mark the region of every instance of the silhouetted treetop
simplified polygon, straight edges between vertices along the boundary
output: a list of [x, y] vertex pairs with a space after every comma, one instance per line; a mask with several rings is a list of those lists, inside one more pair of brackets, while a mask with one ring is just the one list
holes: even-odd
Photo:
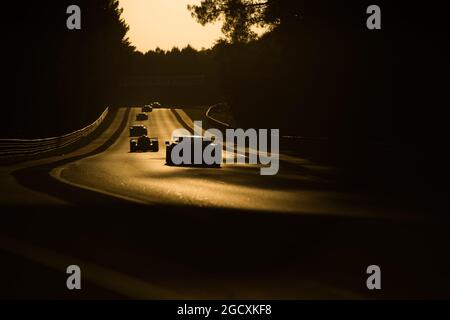
[[[226, 40], [233, 43], [242, 42], [248, 42], [258, 37], [253, 27], [262, 27], [268, 30], [280, 29], [289, 33], [295, 33], [306, 26], [314, 28], [335, 29], [347, 30], [352, 29], [364, 30], [367, 7], [373, 3], [369, 0], [349, 0], [343, 1], [333, 0], [226, 0], [202, 0], [199, 5], [189, 5], [188, 9], [197, 22], [203, 25], [216, 22], [223, 22], [222, 30]], [[387, 28], [391, 29], [395, 26], [402, 28], [406, 25], [410, 28], [420, 29], [442, 24], [445, 19], [443, 15], [444, 10], [437, 9], [436, 5], [424, 6], [411, 5], [407, 0], [385, 1], [380, 0], [376, 3], [382, 7], [383, 17], [383, 25]]]
[[269, 31], [273, 30], [278, 27], [284, 27], [284, 29], [296, 29], [303, 20], [314, 21], [314, 23], [326, 24], [335, 23], [337, 19], [342, 26], [341, 22], [346, 20], [355, 21], [360, 25], [361, 15], [365, 14], [365, 9], [367, 5], [365, 0], [348, 0], [344, 2], [336, 0], [319, 0], [315, 1], [301, 0], [204, 0], [198, 5], [189, 5], [187, 10], [190, 10], [193, 17], [202, 25], [219, 21], [223, 22], [222, 30], [227, 40], [234, 43], [239, 42], [248, 42], [257, 38], [257, 33], [251, 28], [258, 27], [262, 27]]
[[277, 22], [268, 18], [265, 13], [273, 0], [203, 0], [200, 5], [188, 5], [188, 9], [196, 20], [203, 25], [221, 20], [223, 20], [223, 24], [222, 31], [228, 40], [232, 42], [247, 42], [256, 38], [257, 34], [251, 29], [254, 26], [266, 27]]

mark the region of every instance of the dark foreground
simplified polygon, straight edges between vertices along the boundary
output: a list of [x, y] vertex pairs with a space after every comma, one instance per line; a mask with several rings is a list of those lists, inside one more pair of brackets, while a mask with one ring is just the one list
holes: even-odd
[[[275, 215], [243, 211], [200, 209], [117, 204], [113, 206], [85, 207], [3, 208], [1, 230], [1, 296], [9, 298], [146, 298], [179, 299], [220, 298], [225, 299], [276, 298], [448, 298], [450, 281], [448, 277], [449, 263], [447, 246], [449, 242], [448, 225], [418, 221], [405, 223], [397, 221], [298, 215]], [[66, 266], [78, 264], [82, 271], [83, 289], [77, 292], [66, 290]], [[372, 264], [380, 265], [382, 273], [382, 291], [369, 291], [366, 287], [366, 267]]]

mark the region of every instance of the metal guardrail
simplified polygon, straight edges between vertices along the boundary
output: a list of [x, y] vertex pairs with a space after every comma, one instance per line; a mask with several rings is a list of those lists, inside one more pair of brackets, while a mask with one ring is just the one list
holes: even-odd
[[[328, 138], [324, 137], [310, 137], [282, 135], [271, 133], [269, 134], [272, 136], [277, 136], [281, 139], [294, 141], [309, 142], [319, 142], [323, 143], [328, 141]], [[233, 127], [232, 125], [217, 119], [211, 115], [214, 109], [222, 108], [224, 105], [224, 103], [218, 103], [208, 107], [208, 108], [206, 112], [206, 117], [210, 120], [221, 126], [225, 127], [225, 129], [232, 129]]]
[[227, 123], [221, 121], [211, 116], [211, 111], [215, 108], [222, 106], [222, 103], [218, 103], [218, 104], [213, 105], [208, 108], [206, 113], [206, 117], [214, 122], [215, 122], [227, 128], [231, 128], [231, 125]]
[[89, 125], [81, 129], [61, 136], [39, 139], [0, 139], [0, 158], [2, 159], [20, 156], [34, 156], [43, 153], [56, 150], [65, 147], [74, 143], [93, 132], [103, 121], [109, 113], [109, 107], [107, 107], [100, 116], [99, 118]]

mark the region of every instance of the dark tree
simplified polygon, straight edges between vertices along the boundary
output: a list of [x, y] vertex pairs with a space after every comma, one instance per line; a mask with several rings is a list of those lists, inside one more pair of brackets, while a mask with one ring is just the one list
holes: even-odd
[[[441, 156], [446, 140], [446, 111], [448, 103], [449, 45], [449, 30], [446, 16], [447, 8], [443, 2], [434, 1], [421, 5], [413, 4], [406, 0], [392, 1], [375, 1], [382, 8], [382, 30], [372, 32], [366, 28], [366, 9], [374, 1], [358, 0], [268, 0], [264, 1], [238, 0], [203, 0], [200, 5], [189, 7], [195, 19], [202, 24], [222, 21], [225, 40], [220, 41], [212, 51], [218, 65], [220, 82], [227, 101], [232, 107], [240, 127], [281, 128], [281, 134], [326, 138], [329, 143], [319, 148], [328, 158], [348, 166], [356, 161], [373, 168], [381, 167], [407, 181], [422, 176], [439, 176], [439, 168], [444, 167]], [[269, 32], [257, 39], [251, 28], [258, 25], [267, 27]], [[380, 158], [387, 166], [381, 166]]]
[[224, 22], [222, 30], [227, 39], [233, 42], [247, 42], [256, 38], [256, 34], [251, 28], [256, 25], [262, 27], [271, 27], [277, 23], [277, 19], [270, 19], [268, 13], [273, 1], [267, 0], [260, 1], [256, 0], [203, 0], [200, 5], [188, 5], [188, 8], [196, 20], [203, 25], [221, 20]]
[[[60, 134], [79, 128], [94, 120], [105, 107], [114, 104], [118, 98], [115, 94], [118, 82], [126, 69], [126, 65], [133, 50], [125, 36], [128, 28], [123, 20], [116, 0], [32, 1], [8, 1], [6, 13], [2, 18], [3, 41], [8, 44], [2, 48], [2, 53], [4, 93], [2, 97], [7, 103], [2, 104], [2, 112], [6, 119], [21, 119], [17, 123], [1, 127], [2, 135], [11, 137], [24, 136], [36, 137]], [[81, 30], [68, 30], [66, 26], [66, 8], [73, 3], [81, 8]]]

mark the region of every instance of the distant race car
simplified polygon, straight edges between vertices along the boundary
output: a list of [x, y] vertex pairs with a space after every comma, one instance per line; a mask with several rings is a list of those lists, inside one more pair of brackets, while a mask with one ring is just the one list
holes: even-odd
[[134, 125], [129, 128], [130, 136], [131, 137], [139, 137], [148, 134], [147, 127], [143, 125]]
[[153, 107], [149, 105], [146, 105], [142, 107], [142, 112], [151, 112], [153, 111]]
[[142, 112], [136, 115], [136, 121], [141, 121], [148, 120], [148, 118], [149, 118], [147, 113], [142, 113]]
[[161, 106], [161, 103], [157, 102], [152, 102], [150, 105], [151, 107], [156, 108], [161, 108], [162, 104]]
[[[166, 141], [166, 164], [170, 166], [178, 165], [183, 166], [198, 166], [217, 167], [221, 167], [222, 157], [222, 150], [221, 146], [213, 150], [211, 154], [215, 158], [217, 149], [220, 154], [218, 157], [221, 161], [217, 163], [208, 164], [204, 161], [203, 156], [201, 163], [197, 164], [194, 163], [194, 144], [197, 140], [201, 142], [202, 150], [202, 155], [205, 148], [210, 145], [213, 146], [219, 146], [213, 140], [200, 136], [180, 136], [175, 138], [173, 142]], [[172, 160], [172, 149], [178, 144], [182, 142], [186, 142], [186, 139], [188, 139], [191, 150], [191, 158], [189, 163], [175, 164]], [[180, 156], [183, 156], [183, 150], [180, 151]]]
[[130, 140], [130, 152], [139, 152], [137, 151], [146, 152], [148, 151], [153, 152], [158, 152], [159, 150], [159, 142], [157, 137], [153, 137], [151, 138], [145, 135], [143, 135], [136, 139], [136, 138]]

